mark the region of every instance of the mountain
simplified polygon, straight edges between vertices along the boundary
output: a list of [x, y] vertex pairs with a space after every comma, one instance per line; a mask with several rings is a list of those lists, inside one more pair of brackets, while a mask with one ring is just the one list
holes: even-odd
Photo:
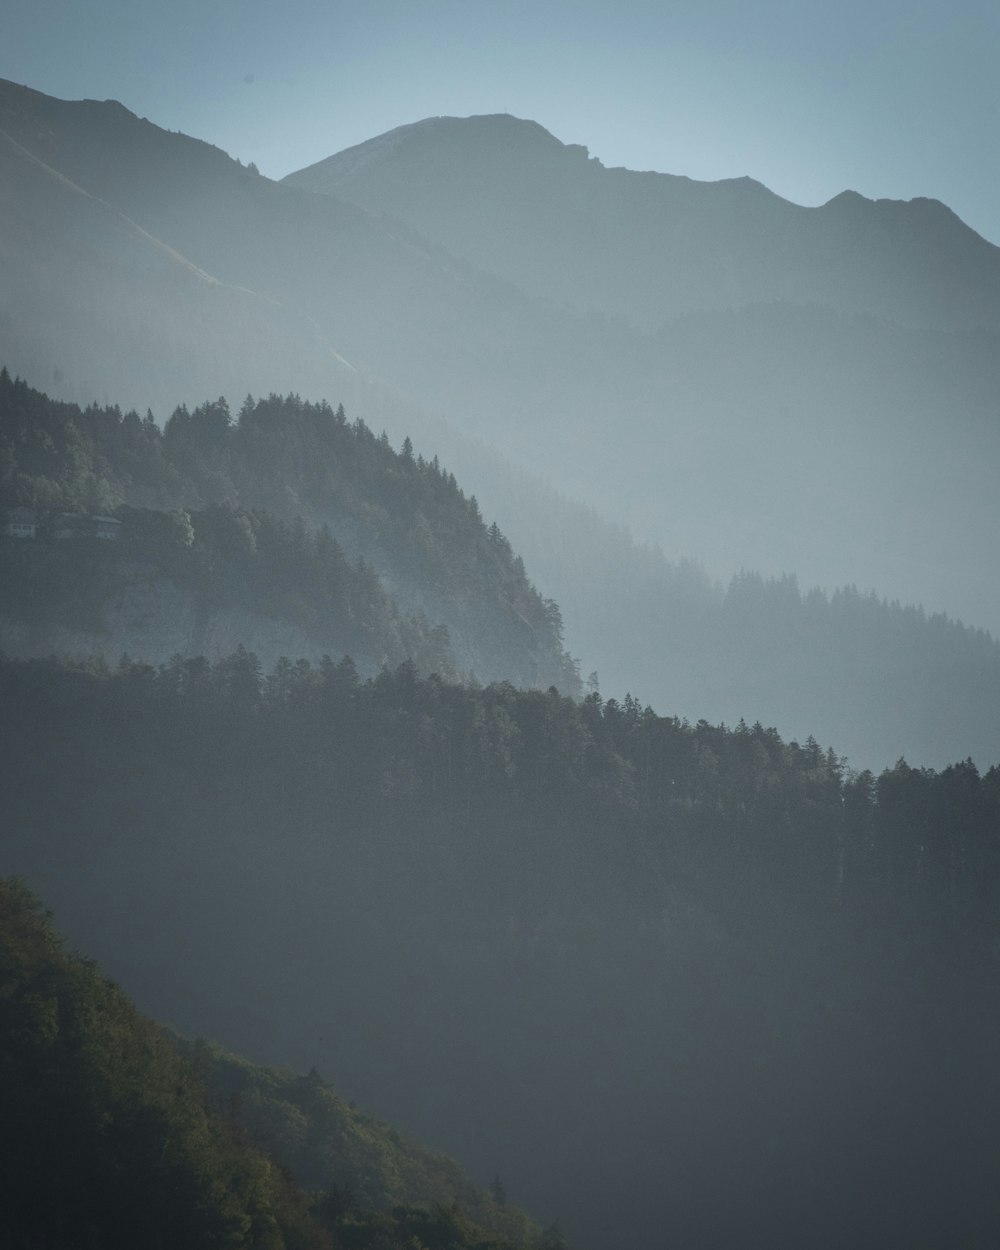
[[0, 332], [7, 366], [77, 401], [125, 399], [132, 405], [175, 404], [188, 395], [220, 394], [240, 384], [267, 391], [282, 383], [290, 391], [293, 381], [338, 392], [350, 374], [304, 315], [245, 288], [228, 286], [152, 235], [111, 204], [85, 189], [10, 137], [12, 94], [0, 87], [0, 257], [3, 269], [3, 300], [0, 309]]
[[[775, 575], [791, 572], [829, 589], [852, 582], [996, 629], [1000, 611], [993, 588], [976, 572], [989, 562], [984, 536], [996, 529], [995, 496], [987, 479], [1000, 454], [994, 402], [997, 382], [1000, 253], [935, 201], [873, 203], [848, 192], [816, 210], [789, 204], [749, 179], [707, 184], [667, 175], [605, 169], [580, 147], [563, 145], [536, 124], [503, 117], [432, 119], [399, 129], [290, 176], [285, 182], [345, 198], [419, 231], [469, 262], [585, 319], [576, 341], [602, 361], [601, 379], [581, 408], [574, 388], [588, 366], [564, 375], [562, 396], [546, 390], [532, 399], [533, 460], [572, 496], [585, 498], [677, 557], [693, 557], [726, 578], [740, 566]], [[526, 446], [508, 437], [507, 449], [527, 462]]]
[[[869, 593], [868, 586], [993, 620], [997, 349], [989, 253], [933, 206], [934, 224], [849, 200], [802, 219], [805, 279], [790, 288], [771, 196], [752, 184], [720, 189], [759, 235], [766, 267], [722, 233], [698, 243], [716, 188], [676, 218], [692, 263], [661, 241], [648, 294], [627, 315], [623, 251], [601, 273], [596, 244], [566, 228], [564, 257], [609, 306], [566, 307], [573, 289], [534, 288], [492, 258], [462, 256], [385, 211], [262, 178], [209, 145], [161, 130], [113, 102], [61, 102], [3, 83], [3, 228], [18, 285], [3, 301], [0, 352], [52, 379], [56, 402], [1, 370], [3, 501], [31, 505], [42, 523], [36, 540], [4, 536], [4, 591], [20, 612], [55, 624], [104, 612], [122, 576], [292, 627], [324, 650], [367, 647], [365, 669], [303, 650], [265, 670], [245, 645], [210, 662], [191, 648], [148, 662], [0, 658], [4, 862], [57, 905], [70, 942], [95, 954], [151, 1016], [263, 1063], [337, 1072], [338, 1089], [561, 1219], [580, 1246], [898, 1247], [989, 1244], [997, 1223], [997, 981], [1000, 779], [997, 764], [897, 762], [875, 774], [816, 741], [830, 704], [854, 737], [888, 749], [906, 723], [921, 743], [995, 743], [997, 644], [985, 633]], [[245, 1238], [310, 1245], [312, 1206], [280, 1168], [312, 1169], [349, 1129], [364, 1195], [395, 1202], [414, 1169], [321, 1083], [194, 1050], [229, 1118], [185, 1095], [190, 1072], [83, 963], [30, 961], [52, 944], [21, 908], [3, 994], [9, 1168], [19, 1200], [10, 1241], [26, 1241], [40, 1206], [55, 1215], [50, 1244], [111, 1242], [99, 1217], [123, 1208], [133, 1246], [156, 1203], [171, 1243]], [[340, 1191], [317, 1214], [342, 1245], [490, 1245], [455, 1212], [372, 1211]], [[528, 205], [541, 194], [518, 153], [528, 142], [551, 186], [565, 159], [591, 170], [576, 199], [600, 201], [605, 173], [534, 127], [499, 122], [481, 180]], [[636, 679], [637, 697], [569, 696], [558, 608], [530, 585], [514, 548], [571, 592], [569, 612], [594, 644], [584, 661]], [[709, 693], [733, 728], [646, 705], [645, 675], [694, 703]], [[967, 315], [927, 266], [896, 265], [911, 230], [969, 296]], [[707, 294], [659, 321], [659, 289], [667, 273]], [[796, 723], [797, 740], [765, 726], [751, 705], [769, 700]], [[638, 526], [642, 546], [552, 486]], [[178, 389], [163, 427], [137, 413]], [[252, 387], [237, 416], [217, 395]], [[69, 1178], [70, 1201], [52, 1203], [52, 1177]], [[106, 404], [83, 406], [78, 388], [98, 385]], [[449, 667], [499, 681], [449, 683]], [[253, 1132], [280, 1160], [242, 1148]], [[198, 352], [197, 396], [183, 367]], [[355, 417], [325, 400], [335, 386]]]
[[[116, 671], [52, 661], [0, 662], [0, 780], [5, 812], [4, 862], [51, 902], [71, 943], [95, 956], [149, 1014], [185, 1034], [206, 1034], [255, 1061], [335, 1074], [338, 1090], [418, 1139], [463, 1160], [483, 1182], [497, 1175], [521, 1203], [556, 1215], [574, 1244], [596, 1250], [625, 1245], [788, 1247], [987, 1245], [997, 1222], [997, 902], [1000, 895], [1000, 770], [959, 762], [937, 772], [900, 763], [877, 776], [847, 773], [834, 750], [787, 741], [759, 724], [726, 729], [659, 716], [635, 700], [573, 699], [499, 684], [476, 689], [418, 677], [409, 664], [364, 682], [344, 666], [281, 665], [266, 677], [238, 654], [209, 667], [177, 660], [158, 671], [128, 663]], [[342, 1107], [269, 1075], [244, 1076], [223, 1061], [218, 1092], [240, 1097], [242, 1122], [283, 1145], [288, 1166], [301, 1169], [304, 1148], [326, 1151], [346, 1117]]]
[[[403, 224], [331, 197], [262, 179], [207, 144], [162, 131], [112, 102], [61, 103], [8, 84], [2, 90], [4, 129], [15, 142], [221, 283], [250, 290], [309, 320], [327, 346], [361, 372], [353, 384], [360, 398], [372, 376], [523, 465], [538, 469], [569, 495], [587, 500], [677, 557], [697, 558], [724, 577], [742, 566], [771, 574], [793, 571], [808, 585], [857, 584], [989, 627], [1000, 620], [997, 594], [976, 572], [988, 561], [997, 508], [988, 468], [1000, 453], [992, 398], [1000, 384], [1000, 353], [989, 309], [993, 251], [948, 219], [931, 269], [947, 271], [948, 283], [925, 281], [911, 303], [970, 307], [977, 326], [950, 313], [904, 323], [883, 319], [908, 300], [897, 283], [882, 305], [856, 298], [837, 304], [768, 303], [770, 288], [751, 290], [754, 303], [734, 310], [688, 303], [680, 321], [644, 334], [621, 317], [561, 309], [556, 289], [541, 298], [491, 270], [488, 254], [471, 264]], [[891, 212], [870, 256], [851, 230], [826, 236], [831, 272], [880, 274], [893, 254], [911, 255], [905, 230]], [[573, 268], [587, 275], [597, 247], [565, 227]], [[542, 160], [563, 164], [563, 146], [531, 132]], [[44, 328], [37, 323], [18, 329], [19, 341], [46, 342]], [[314, 384], [313, 374], [259, 389], [284, 390]], [[44, 379], [57, 364], [40, 359], [27, 376]], [[367, 406], [347, 390], [337, 392], [368, 420]], [[144, 407], [151, 398], [118, 392], [117, 401]], [[288, 363], [276, 349], [271, 370], [288, 378]], [[635, 228], [626, 210], [618, 225], [623, 236]], [[941, 293], [949, 282], [959, 292], [949, 304]], [[534, 249], [524, 267], [542, 269]], [[676, 252], [664, 236], [655, 252]], [[657, 271], [643, 252], [642, 271]], [[534, 182], [518, 193], [533, 199]]]
[[[1000, 387], [1000, 351], [992, 321], [993, 251], [941, 209], [849, 202], [800, 210], [759, 189], [605, 170], [532, 124], [500, 119], [420, 123], [340, 163], [345, 194], [360, 195], [369, 165], [383, 184], [413, 185], [414, 206], [435, 193], [433, 169], [456, 203], [432, 202], [449, 229], [445, 247], [396, 217], [261, 177], [208, 144], [163, 130], [112, 102], [61, 102], [9, 83], [0, 85], [0, 110], [12, 175], [0, 193], [8, 288], [0, 304], [0, 359], [57, 398], [168, 413], [211, 396], [274, 393], [342, 403], [353, 417], [446, 463], [519, 553], [542, 591], [562, 605], [567, 647], [616, 696], [642, 687], [658, 705], [692, 718], [770, 720], [801, 739], [811, 733], [842, 745], [856, 764], [880, 767], [903, 754], [936, 765], [971, 754], [985, 766], [996, 756], [996, 647], [981, 631], [1000, 622], [991, 539], [997, 528], [995, 395]], [[555, 275], [600, 294], [600, 264], [639, 312], [570, 310]], [[690, 253], [725, 254], [743, 294], [701, 273], [702, 303], [680, 280]], [[656, 329], [624, 275], [638, 266], [651, 276], [650, 299], [680, 299], [687, 311]], [[422, 589], [404, 603], [407, 568], [377, 567], [403, 611], [446, 619]], [[741, 569], [797, 594], [727, 595]], [[559, 222], [560, 250], [547, 262], [554, 229], [531, 211], [542, 202]], [[600, 222], [599, 247], [572, 226], [580, 216]], [[779, 247], [792, 218], [814, 224], [790, 227], [802, 264]], [[765, 302], [776, 289], [831, 303]], [[315, 526], [334, 520], [302, 499], [296, 507]], [[497, 674], [466, 651], [455, 662], [484, 676]], [[847, 214], [869, 224], [855, 231], [829, 225]], [[640, 222], [638, 186], [658, 205]], [[292, 511], [247, 495], [243, 507]]]
[[452, 253], [510, 281], [526, 291], [582, 312], [600, 312], [620, 317], [651, 331], [691, 312], [729, 310], [772, 301], [824, 305], [850, 314], [869, 314], [907, 326], [945, 330], [1000, 329], [1000, 249], [984, 241], [937, 200], [871, 201], [848, 190], [818, 209], [791, 204], [748, 177], [709, 183], [669, 174], [606, 168], [581, 145], [565, 145], [536, 123], [505, 115], [432, 118], [391, 131], [287, 176], [284, 183], [335, 196], [405, 222]]
[[[440, 374], [443, 349], [452, 359], [456, 385], [467, 391], [476, 369], [462, 355], [511, 339], [513, 349], [523, 349], [537, 331], [545, 341], [554, 336], [531, 325], [547, 315], [510, 287], [480, 275], [437, 248], [395, 226], [389, 229], [356, 207], [329, 197], [314, 197], [258, 176], [209, 144], [160, 129], [112, 101], [62, 102], [5, 82], [0, 85], [0, 129], [18, 145], [94, 199], [108, 205], [194, 269], [275, 307], [278, 325], [285, 316], [311, 327], [340, 369], [344, 362], [420, 393]], [[272, 374], [286, 378], [298, 359], [285, 353], [290, 336], [281, 333], [261, 357]], [[134, 406], [151, 402], [148, 395], [118, 394], [118, 399]], [[20, 245], [21, 214], [19, 209], [10, 230], [12, 245]], [[194, 398], [183, 380], [170, 402]], [[263, 392], [292, 388], [262, 385]]]

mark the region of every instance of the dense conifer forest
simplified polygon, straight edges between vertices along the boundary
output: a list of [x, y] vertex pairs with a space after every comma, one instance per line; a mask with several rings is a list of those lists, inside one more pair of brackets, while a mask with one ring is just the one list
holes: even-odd
[[[31, 803], [34, 789], [22, 779], [32, 772], [46, 777], [44, 804], [71, 803], [70, 790], [81, 783], [98, 794], [105, 761], [112, 780], [189, 770], [186, 790], [246, 771], [262, 793], [280, 793], [291, 826], [303, 812], [324, 820], [323, 798], [336, 794], [338, 811], [376, 821], [381, 805], [402, 799], [418, 811], [460, 810], [468, 815], [549, 813], [587, 829], [643, 828], [663, 855], [690, 846], [707, 855], [729, 844], [828, 906], [868, 909], [871, 902], [930, 921], [958, 917], [988, 924], [1000, 881], [1000, 765], [982, 774], [970, 760], [936, 771], [899, 762], [879, 775], [852, 771], [832, 747], [783, 741], [774, 728], [689, 723], [658, 715], [628, 694], [622, 703], [593, 693], [578, 702], [556, 691], [519, 691], [507, 682], [477, 689], [420, 676], [411, 661], [363, 682], [349, 656], [337, 663], [282, 660], [267, 674], [256, 656], [242, 649], [216, 664], [178, 657], [158, 668], [123, 659], [117, 667], [52, 660], [2, 662], [3, 721], [10, 743], [3, 765], [14, 793]], [[52, 763], [66, 761], [64, 797]]]
[[[742, 1229], [740, 1245], [942, 1244], [956, 1229], [975, 1246], [994, 1222], [996, 902], [1000, 883], [1000, 770], [960, 762], [939, 771], [899, 764], [877, 776], [849, 771], [833, 749], [783, 740], [773, 728], [682, 723], [628, 699], [452, 685], [407, 663], [362, 681], [351, 662], [282, 662], [269, 673], [245, 650], [215, 664], [179, 658], [158, 668], [125, 661], [115, 669], [50, 661], [5, 662], [0, 670], [10, 862], [58, 906], [73, 940], [98, 954], [153, 1014], [240, 1045], [255, 1057], [334, 1069], [351, 1095], [471, 1164], [484, 1179], [499, 1172], [519, 1202], [558, 1215], [572, 1240], [599, 1247], [663, 1234], [662, 1244], [719, 1245]], [[580, 1182], [597, 1168], [621, 1198], [616, 1204]], [[708, 1209], [723, 1175], [728, 1204]]]

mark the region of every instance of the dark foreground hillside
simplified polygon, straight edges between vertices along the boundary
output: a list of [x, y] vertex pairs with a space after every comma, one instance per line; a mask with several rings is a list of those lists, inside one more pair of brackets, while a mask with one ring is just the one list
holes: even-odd
[[[182, 1045], [136, 1011], [118, 987], [101, 977], [91, 962], [67, 952], [36, 898], [18, 880], [0, 879], [0, 1101], [4, 1130], [0, 1144], [5, 1193], [0, 1216], [0, 1245], [51, 1250], [224, 1246], [244, 1250], [553, 1250], [566, 1245], [554, 1229], [544, 1234], [506, 1200], [499, 1182], [489, 1191], [477, 1190], [450, 1161], [419, 1148], [345, 1105], [315, 1072], [306, 1077], [256, 1067], [204, 1044]], [[475, 1224], [454, 1200], [460, 1196], [481, 1221]]]
[[409, 664], [362, 683], [349, 663], [281, 666], [266, 679], [245, 653], [213, 666], [194, 660], [105, 671], [30, 661], [0, 667], [7, 862], [55, 904], [71, 939], [96, 955], [150, 1013], [185, 1032], [206, 1032], [256, 1059], [333, 1072], [345, 1094], [505, 1184], [520, 1202], [557, 1216], [575, 1245], [708, 1247], [991, 1246], [997, 1221], [1000, 1021], [995, 995], [1000, 881], [1000, 770], [959, 763], [937, 772], [900, 763], [878, 776], [849, 773], [835, 753], [755, 725], [730, 729], [660, 717], [633, 700], [570, 699], [502, 684], [476, 690], [420, 679]]

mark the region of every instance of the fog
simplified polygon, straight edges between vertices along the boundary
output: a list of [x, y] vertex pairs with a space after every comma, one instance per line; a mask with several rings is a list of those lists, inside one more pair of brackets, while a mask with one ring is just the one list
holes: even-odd
[[[508, 117], [430, 120], [331, 159], [276, 186], [206, 144], [160, 130], [113, 104], [62, 104], [8, 85], [8, 269], [14, 292], [0, 342], [8, 367], [57, 396], [152, 410], [163, 422], [176, 404], [275, 391], [325, 399], [447, 464], [509, 537], [541, 590], [561, 603], [569, 651], [616, 696], [631, 690], [663, 712], [716, 720], [762, 719], [800, 737], [812, 734], [868, 767], [906, 757], [933, 765], [970, 755], [986, 766], [996, 755], [997, 650], [954, 629], [900, 634], [886, 620], [874, 649], [853, 628], [770, 602], [768, 619], [732, 631], [714, 618], [731, 578], [745, 571], [835, 596], [846, 587], [990, 631], [1000, 620], [997, 581], [987, 576], [997, 524], [998, 253], [938, 203], [875, 203], [844, 195], [822, 209], [799, 209], [748, 180], [714, 184], [608, 169], [534, 125]], [[792, 633], [808, 657], [784, 674], [767, 640]], [[706, 571], [701, 587], [675, 572], [688, 561]]]
[[[7, 500], [65, 508], [67, 493], [105, 490], [133, 510], [173, 511], [176, 529], [164, 575], [149, 549], [129, 555], [156, 597], [157, 577], [219, 578], [248, 566], [251, 534], [286, 525], [281, 552], [295, 558], [336, 541], [380, 587], [381, 633], [360, 658], [364, 683], [316, 627], [314, 604], [287, 568], [261, 575], [255, 618], [293, 613], [279, 651], [312, 628], [310, 664], [279, 664], [269, 678], [246, 650], [196, 658], [148, 629], [149, 648], [116, 668], [125, 635], [104, 629], [108, 664], [3, 663], [9, 862], [54, 907], [70, 941], [100, 960], [152, 1016], [257, 1058], [309, 1068], [430, 1145], [458, 1155], [483, 1183], [500, 1172], [513, 1200], [559, 1219], [575, 1246], [983, 1245], [995, 1224], [995, 1006], [1000, 585], [993, 574], [999, 520], [1000, 254], [947, 209], [843, 194], [820, 208], [796, 207], [751, 180], [703, 183], [609, 168], [535, 125], [509, 117], [435, 118], [374, 140], [275, 183], [207, 143], [161, 129], [118, 104], [60, 101], [0, 82], [0, 363], [55, 400], [115, 407], [82, 415], [3, 382]], [[65, 621], [39, 621], [45, 595], [6, 593], [0, 623], [4, 650], [36, 657], [66, 646]], [[49, 568], [118, 568], [94, 545], [79, 559], [54, 539], [2, 551], [36, 588]], [[162, 426], [180, 403], [170, 445], [149, 427], [129, 444], [123, 411], [152, 412]], [[399, 611], [424, 611], [421, 663], [405, 662]], [[222, 433], [181, 447], [179, 433], [212, 411]], [[203, 534], [235, 523], [241, 564]], [[362, 473], [330, 432], [354, 422]], [[204, 603], [193, 594], [188, 635], [204, 639]], [[242, 404], [272, 392], [330, 403]]]

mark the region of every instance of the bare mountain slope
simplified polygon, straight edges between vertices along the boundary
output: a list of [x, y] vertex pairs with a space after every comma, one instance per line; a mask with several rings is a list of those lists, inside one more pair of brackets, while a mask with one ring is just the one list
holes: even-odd
[[3, 297], [0, 306], [0, 349], [10, 370], [35, 379], [67, 397], [86, 402], [98, 398], [143, 408], [236, 389], [293, 389], [295, 385], [340, 390], [353, 372], [301, 311], [215, 277], [96, 194], [90, 192], [0, 130], [0, 257]]
[[937, 200], [873, 201], [846, 191], [820, 208], [804, 208], [783, 199], [749, 177], [708, 183], [669, 174], [606, 168], [582, 146], [562, 144], [538, 124], [503, 115], [464, 118], [439, 117], [402, 127], [287, 176], [286, 183], [334, 195], [398, 218], [460, 256], [515, 282], [526, 290], [580, 311], [601, 310], [653, 330], [686, 311], [735, 308], [770, 300], [826, 304], [848, 313], [869, 313], [907, 325], [943, 329], [1000, 327], [1000, 250], [982, 239]]
[[501, 386], [511, 356], [523, 363], [538, 343], [536, 374], [552, 374], [552, 351], [574, 358], [572, 330], [509, 285], [482, 274], [396, 224], [389, 227], [349, 203], [279, 185], [252, 172], [207, 143], [164, 130], [136, 117], [116, 101], [60, 101], [0, 82], [0, 129], [89, 194], [113, 206], [155, 237], [222, 282], [250, 290], [311, 320], [325, 342], [350, 362], [412, 392], [469, 400], [487, 372], [493, 385]]
[[[1000, 253], [936, 201], [870, 202], [848, 191], [817, 210], [792, 205], [748, 178], [708, 184], [663, 174], [604, 169], [580, 147], [564, 145], [538, 125], [506, 116], [431, 119], [395, 130], [290, 176], [286, 182], [334, 194], [404, 223], [477, 265], [583, 317], [574, 367], [559, 367], [521, 403], [515, 381], [490, 429], [515, 458], [541, 468], [571, 495], [589, 500], [674, 556], [694, 556], [725, 578], [742, 565], [832, 586], [851, 581], [995, 628], [1000, 622], [1000, 593], [983, 574], [1000, 517], [991, 483], [1000, 448], [995, 399], [1000, 382]], [[475, 407], [480, 416], [496, 411], [487, 395]]]

